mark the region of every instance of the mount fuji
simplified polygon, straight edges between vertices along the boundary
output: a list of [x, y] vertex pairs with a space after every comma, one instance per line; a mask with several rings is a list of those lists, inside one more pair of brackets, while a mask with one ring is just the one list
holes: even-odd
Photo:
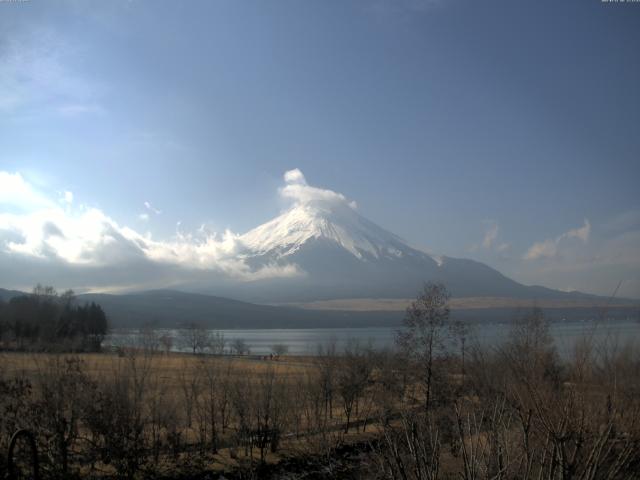
[[288, 277], [270, 278], [235, 284], [227, 292], [223, 286], [215, 292], [250, 301], [272, 303], [305, 302], [336, 299], [377, 298], [414, 298], [424, 282], [433, 281], [444, 283], [454, 297], [504, 297], [525, 299], [566, 299], [589, 296], [576, 293], [567, 293], [536, 286], [525, 286], [506, 277], [496, 270], [478, 261], [433, 255], [412, 247], [398, 236], [382, 228], [359, 214], [353, 205], [340, 194], [302, 184], [286, 186], [302, 188], [288, 193], [296, 199], [304, 198], [278, 217], [259, 226], [239, 237], [240, 250], [239, 257], [253, 270], [273, 268], [294, 267], [296, 274]]

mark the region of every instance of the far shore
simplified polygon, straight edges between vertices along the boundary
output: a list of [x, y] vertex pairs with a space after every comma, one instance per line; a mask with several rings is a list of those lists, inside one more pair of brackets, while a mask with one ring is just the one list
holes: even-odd
[[[462, 297], [450, 299], [450, 307], [455, 310], [501, 308], [508, 308], [521, 309], [536, 306], [542, 308], [605, 308], [610, 307], [635, 309], [640, 307], [640, 301], [614, 299], [610, 302], [601, 298], [593, 299], [589, 298], [583, 299], [530, 299], [503, 297]], [[350, 299], [339, 299], [277, 304], [281, 306], [287, 306], [313, 310], [350, 311], [404, 311], [414, 299], [376, 298], [354, 298]]]

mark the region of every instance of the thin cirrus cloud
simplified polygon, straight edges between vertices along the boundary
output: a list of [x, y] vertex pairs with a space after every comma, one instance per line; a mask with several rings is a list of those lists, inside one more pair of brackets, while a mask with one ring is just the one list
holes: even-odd
[[146, 201], [144, 203], [145, 208], [156, 215], [160, 215], [162, 212], [161, 210], [153, 207], [150, 202]]
[[569, 230], [557, 237], [538, 242], [531, 247], [523, 258], [527, 257], [522, 265], [521, 276], [526, 283], [541, 283], [539, 279], [544, 278], [547, 285], [565, 289], [569, 286], [580, 291], [611, 295], [621, 281], [617, 296], [640, 299], [640, 210], [632, 210], [626, 212], [622, 212], [598, 224], [595, 230], [587, 220], [582, 227]]
[[158, 209], [153, 207], [153, 206], [150, 202], [146, 201], [143, 204], [146, 210], [146, 211], [139, 214], [138, 215], [138, 219], [143, 222], [148, 222], [150, 219], [150, 214], [153, 214], [155, 216], [162, 214], [162, 211]]
[[[19, 174], [0, 171], [0, 284], [30, 285], [43, 280], [58, 284], [69, 278], [78, 285], [94, 288], [109, 288], [126, 282], [137, 285], [151, 285], [159, 279], [167, 286], [203, 277], [240, 281], [251, 281], [266, 278], [295, 276], [301, 273], [296, 265], [269, 265], [258, 267], [250, 267], [240, 254], [244, 248], [240, 236], [228, 230], [221, 235], [205, 231], [188, 234], [178, 232], [170, 240], [158, 240], [119, 223], [99, 209], [73, 203], [73, 193], [66, 192], [57, 200], [35, 188]], [[147, 202], [149, 211], [160, 212]]]
[[580, 240], [584, 243], [588, 242], [591, 231], [591, 225], [588, 219], [585, 219], [582, 227], [569, 230], [554, 238], [548, 239], [535, 243], [528, 249], [523, 258], [526, 260], [534, 260], [542, 258], [553, 258], [558, 255], [560, 247], [566, 240], [575, 238]]

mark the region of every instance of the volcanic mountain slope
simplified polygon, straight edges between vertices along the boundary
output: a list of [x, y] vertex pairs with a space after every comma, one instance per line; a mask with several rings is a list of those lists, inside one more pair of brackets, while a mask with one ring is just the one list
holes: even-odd
[[455, 297], [570, 298], [579, 294], [570, 294], [541, 287], [530, 287], [519, 284], [486, 265], [472, 260], [435, 256], [411, 247], [402, 239], [365, 218], [345, 202], [323, 202], [319, 201], [295, 205], [283, 214], [241, 236], [242, 251], [241, 255], [246, 263], [256, 269], [263, 267], [293, 265], [299, 274], [290, 278], [269, 279], [233, 286], [233, 290], [221, 292], [227, 295], [259, 302], [289, 302], [345, 298], [413, 298], [425, 281], [443, 281]]

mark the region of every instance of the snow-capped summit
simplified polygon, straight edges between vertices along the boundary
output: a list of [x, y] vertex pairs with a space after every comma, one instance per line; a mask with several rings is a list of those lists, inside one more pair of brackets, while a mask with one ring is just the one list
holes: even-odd
[[271, 261], [283, 261], [304, 249], [310, 244], [321, 244], [328, 248], [334, 247], [348, 253], [356, 259], [364, 261], [378, 261], [382, 259], [396, 259], [415, 255], [419, 253], [396, 235], [380, 227], [359, 214], [354, 201], [350, 201], [343, 195], [333, 191], [308, 185], [304, 176], [300, 170], [296, 169], [285, 173], [286, 186], [280, 189], [280, 194], [285, 198], [293, 200], [293, 205], [281, 215], [241, 236], [241, 241], [246, 248], [248, 256], [268, 256]]
[[241, 237], [243, 243], [253, 255], [271, 254], [278, 258], [286, 257], [298, 251], [307, 241], [323, 239], [331, 241], [361, 260], [376, 259], [383, 257], [402, 257], [407, 246], [399, 237], [379, 227], [357, 213], [354, 208], [341, 204], [330, 205], [314, 202], [295, 206], [276, 218], [252, 230]]

